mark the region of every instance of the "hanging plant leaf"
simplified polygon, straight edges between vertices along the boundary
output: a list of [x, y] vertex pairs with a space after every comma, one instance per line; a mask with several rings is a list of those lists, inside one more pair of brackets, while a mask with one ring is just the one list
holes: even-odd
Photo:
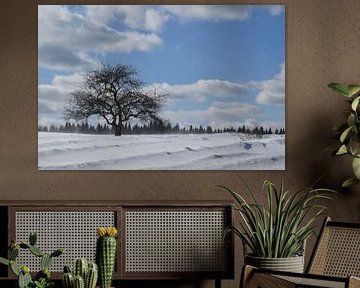
[[340, 83], [332, 83], [327, 86], [343, 96], [350, 98], [351, 96], [349, 91], [348, 90], [347, 86]]
[[341, 143], [345, 143], [344, 142], [346, 139], [348, 135], [352, 128], [353, 127], [349, 127], [341, 134], [340, 139]]
[[350, 96], [353, 96], [359, 93], [360, 91], [360, 85], [348, 85], [347, 87], [348, 93], [349, 91]]
[[350, 113], [347, 119], [347, 123], [349, 127], [351, 126], [355, 126], [356, 117], [355, 115], [351, 113], [351, 115]]
[[354, 84], [350, 85], [346, 85], [339, 83], [332, 83], [327, 86], [341, 95], [347, 97], [346, 102], [351, 106], [351, 110], [345, 112], [348, 114], [346, 123], [336, 126], [332, 129], [337, 133], [333, 136], [341, 142], [341, 146], [334, 154], [338, 156], [341, 155], [350, 154], [353, 158], [352, 166], [354, 175], [357, 176], [348, 179], [341, 185], [344, 187], [348, 187], [354, 184], [360, 183], [360, 123], [360, 117], [358, 114], [358, 109], [360, 102], [360, 85]]
[[347, 149], [346, 145], [342, 145], [338, 150], [336, 154], [334, 155], [340, 156], [338, 155], [343, 155], [348, 153], [348, 149]]
[[360, 182], [360, 180], [355, 177], [352, 177], [343, 182], [342, 186], [343, 188], [347, 188], [355, 184], [359, 184]]
[[360, 96], [356, 97], [352, 102], [351, 107], [353, 111], [356, 111], [357, 108], [360, 100]]
[[360, 180], [360, 158], [355, 157], [353, 160], [352, 165], [353, 170], [355, 175], [357, 178], [358, 179]]

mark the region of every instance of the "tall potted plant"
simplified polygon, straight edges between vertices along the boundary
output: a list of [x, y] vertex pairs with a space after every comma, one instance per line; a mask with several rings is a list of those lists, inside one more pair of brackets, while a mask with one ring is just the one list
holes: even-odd
[[360, 183], [360, 110], [359, 106], [360, 98], [360, 85], [346, 85], [339, 83], [332, 83], [327, 86], [332, 89], [342, 96], [344, 96], [351, 107], [349, 111], [347, 111], [347, 117], [345, 122], [338, 125], [334, 127], [334, 131], [338, 134], [336, 136], [339, 140], [339, 144], [335, 151], [334, 150], [334, 155], [338, 156], [345, 155], [350, 155], [352, 158], [352, 167], [354, 176], [350, 178], [343, 182], [342, 187], [348, 187], [354, 184]]
[[237, 227], [233, 226], [226, 229], [226, 233], [232, 232], [241, 238], [244, 246], [250, 250], [249, 254], [244, 255], [245, 259], [245, 263], [256, 267], [274, 270], [296, 272], [303, 273], [304, 263], [304, 246], [305, 242], [314, 232], [316, 219], [324, 213], [326, 207], [318, 204], [318, 200], [325, 199], [331, 199], [331, 195], [334, 191], [327, 189], [323, 189], [305, 188], [295, 193], [285, 191], [283, 183], [279, 189], [267, 179], [264, 183], [264, 188], [267, 194], [267, 201], [266, 205], [261, 205], [255, 197], [248, 185], [242, 180], [244, 184], [246, 193], [252, 201], [248, 201], [238, 193], [224, 186], [219, 186], [224, 190], [230, 193], [234, 198], [236, 202], [233, 207], [240, 217], [239, 226]]

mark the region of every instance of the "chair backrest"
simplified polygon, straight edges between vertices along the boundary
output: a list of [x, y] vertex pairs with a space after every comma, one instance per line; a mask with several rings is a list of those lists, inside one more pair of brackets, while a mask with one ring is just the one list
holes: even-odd
[[333, 222], [330, 218], [326, 218], [322, 228], [312, 256], [311, 257], [307, 271], [309, 273], [321, 275], [338, 276], [353, 276], [360, 277], [360, 223], [353, 223]]

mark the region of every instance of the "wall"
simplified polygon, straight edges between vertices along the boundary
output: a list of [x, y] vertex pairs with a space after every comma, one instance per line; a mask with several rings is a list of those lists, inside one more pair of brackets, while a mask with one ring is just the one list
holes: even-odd
[[[1, 1], [0, 8], [0, 168], [0, 200], [48, 200], [65, 199], [92, 200], [96, 199], [115, 200], [208, 200], [231, 199], [226, 195], [215, 191], [210, 186], [214, 184], [223, 184], [235, 188], [239, 186], [238, 174], [242, 176], [257, 191], [257, 195], [263, 200], [265, 195], [261, 190], [263, 179], [269, 179], [279, 184], [283, 178], [287, 187], [294, 190], [310, 184], [322, 174], [325, 173], [320, 185], [339, 190], [337, 200], [330, 203], [329, 215], [338, 220], [360, 222], [360, 195], [359, 186], [346, 190], [339, 189], [340, 183], [352, 172], [349, 159], [332, 157], [325, 148], [331, 145], [332, 126], [341, 120], [346, 106], [342, 98], [328, 89], [327, 84], [331, 82], [360, 83], [360, 22], [356, 20], [360, 12], [360, 4], [358, 0], [322, 0], [280, 1], [286, 5], [286, 143], [286, 171], [254, 172], [174, 172], [146, 172], [83, 172], [69, 171], [63, 172], [37, 171], [37, 4], [55, 4], [57, 1], [44, 1], [28, 0], [21, 4], [17, 1]], [[272, 1], [258, 1], [225, 1], [229, 3], [280, 3]], [[235, 281], [226, 281], [224, 287], [237, 287], [239, 278], [238, 272]], [[241, 254], [237, 252], [236, 270], [241, 270]], [[61, 1], [62, 4], [68, 3], [74, 4], [82, 1]], [[87, 3], [99, 3], [102, 1], [88, 0]], [[196, 3], [210, 3], [202, 0]], [[312, 241], [307, 249], [311, 251]], [[202, 285], [211, 287], [212, 283]], [[105, 3], [116, 3], [109, 0]], [[189, 1], [180, 3], [193, 3]]]

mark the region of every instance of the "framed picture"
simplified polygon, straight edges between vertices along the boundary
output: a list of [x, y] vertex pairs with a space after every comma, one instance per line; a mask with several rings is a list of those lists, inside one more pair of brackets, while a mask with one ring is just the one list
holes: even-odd
[[38, 170], [285, 170], [285, 7], [281, 5], [100, 5], [80, 6], [38, 5]]

